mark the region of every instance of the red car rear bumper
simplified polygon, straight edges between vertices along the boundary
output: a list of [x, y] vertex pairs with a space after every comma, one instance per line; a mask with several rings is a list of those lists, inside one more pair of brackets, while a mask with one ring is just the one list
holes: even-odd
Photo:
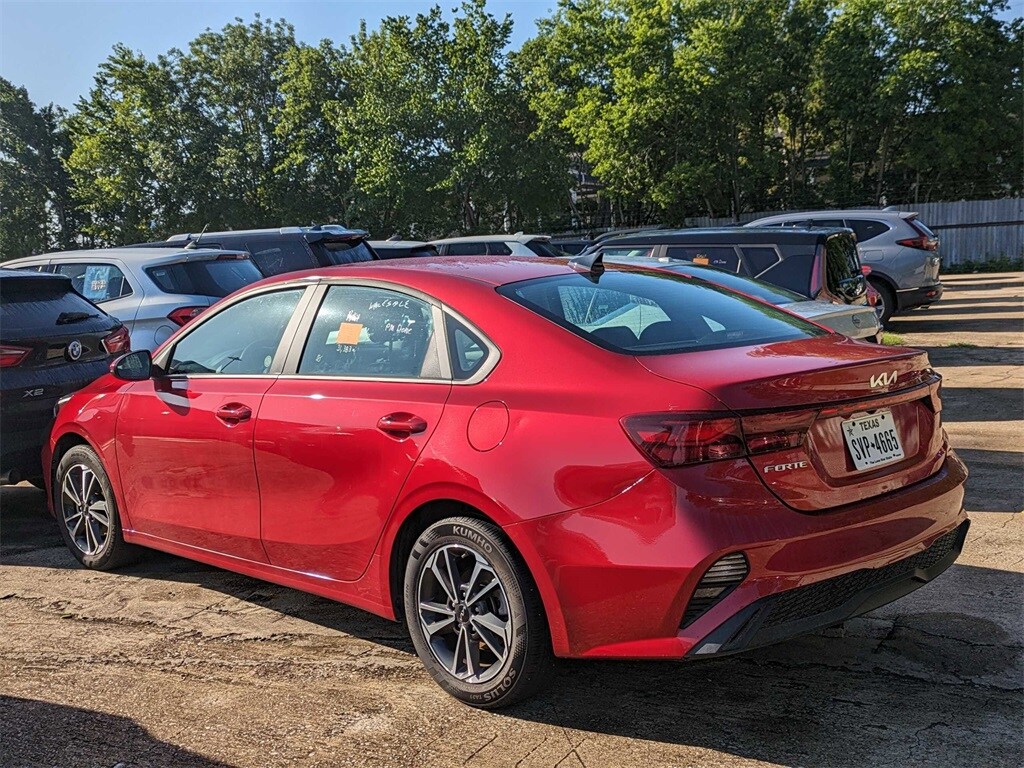
[[[960, 553], [968, 524], [963, 508], [963, 487], [968, 471], [951, 450], [938, 473], [926, 480], [868, 501], [817, 514], [794, 512], [768, 493], [746, 460], [720, 462], [679, 471], [671, 480], [654, 471], [627, 491], [602, 504], [508, 526], [506, 530], [530, 564], [546, 606], [556, 655], [569, 657], [670, 658], [740, 651], [829, 625], [896, 599], [941, 573]], [[683, 616], [702, 575], [721, 557], [742, 551], [750, 567], [746, 578], [720, 601], [683, 628]]]

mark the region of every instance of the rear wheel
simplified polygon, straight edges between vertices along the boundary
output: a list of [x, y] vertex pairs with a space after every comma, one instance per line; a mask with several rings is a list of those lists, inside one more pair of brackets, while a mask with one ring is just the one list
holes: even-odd
[[55, 512], [62, 536], [73, 555], [87, 568], [101, 570], [111, 569], [129, 562], [137, 555], [138, 549], [124, 542], [115, 498], [107, 475], [96, 453], [89, 446], [77, 445], [64, 454], [55, 470], [52, 487]]
[[871, 284], [879, 294], [879, 300], [876, 309], [879, 316], [879, 322], [884, 327], [895, 312], [896, 308], [896, 300], [894, 291], [884, 282], [877, 280], [870, 280]]
[[404, 600], [407, 625], [418, 656], [437, 683], [452, 696], [472, 706], [495, 710], [533, 695], [546, 680], [553, 661], [543, 607], [531, 577], [494, 525], [472, 518], [456, 517], [436, 522], [418, 537], [407, 562], [404, 586]]

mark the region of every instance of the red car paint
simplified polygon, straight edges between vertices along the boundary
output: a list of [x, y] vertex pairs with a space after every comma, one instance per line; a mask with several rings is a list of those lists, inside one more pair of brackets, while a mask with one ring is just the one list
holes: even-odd
[[[241, 291], [236, 297], [272, 284], [316, 285], [317, 281], [384, 284], [434, 297], [474, 324], [500, 351], [500, 361], [484, 380], [471, 384], [335, 380], [306, 376], [160, 378], [131, 384], [107, 375], [72, 397], [58, 414], [43, 461], [50, 467], [70, 443], [86, 441], [97, 450], [111, 478], [127, 540], [342, 601], [394, 619], [394, 589], [405, 563], [394, 557], [403, 523], [428, 505], [459, 503], [501, 526], [540, 588], [556, 655], [680, 658], [723, 622], [762, 597], [912, 556], [961, 524], [965, 467], [949, 448], [939, 422], [938, 379], [920, 351], [863, 344], [833, 334], [773, 344], [664, 355], [627, 356], [598, 347], [494, 291], [504, 283], [573, 273], [562, 261], [451, 258], [345, 266], [281, 275]], [[803, 424], [807, 434], [797, 448], [666, 469], [657, 469], [627, 436], [622, 419], [650, 412], [708, 413], [739, 419], [745, 432]], [[835, 429], [837, 421], [881, 404], [891, 407], [899, 422], [908, 458], [882, 469], [855, 475]], [[705, 568], [725, 553], [744, 551], [751, 570], [740, 586], [682, 630], [679, 621]], [[405, 424], [412, 415], [427, 423], [424, 430], [399, 437], [381, 430], [382, 417]], [[218, 311], [216, 305], [165, 343], [165, 348]], [[807, 465], [765, 476], [766, 466]]]

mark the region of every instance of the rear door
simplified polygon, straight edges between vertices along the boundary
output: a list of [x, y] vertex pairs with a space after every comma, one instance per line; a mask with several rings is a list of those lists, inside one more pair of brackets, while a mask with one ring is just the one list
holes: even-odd
[[262, 540], [272, 565], [342, 580], [354, 580], [363, 574], [400, 490], [439, 421], [451, 389], [450, 366], [443, 345], [442, 314], [438, 305], [400, 289], [339, 284], [322, 287], [322, 296], [292, 352], [285, 372], [266, 393], [255, 429], [256, 463], [262, 498]]

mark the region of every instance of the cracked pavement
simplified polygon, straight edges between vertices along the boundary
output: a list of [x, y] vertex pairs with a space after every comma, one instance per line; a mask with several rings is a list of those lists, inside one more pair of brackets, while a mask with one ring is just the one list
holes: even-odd
[[84, 572], [65, 549], [40, 492], [26, 485], [0, 489], [0, 765], [7, 766], [592, 766], [890, 766], [937, 765], [1020, 766], [1024, 762], [1024, 350], [1024, 274], [949, 276], [946, 297], [934, 307], [893, 320], [891, 330], [927, 350], [944, 377], [945, 427], [972, 471], [966, 501], [973, 523], [963, 556], [945, 575], [895, 603], [823, 632], [741, 656], [698, 663], [567, 662], [549, 691], [518, 708], [490, 714], [461, 706], [442, 692], [424, 672], [400, 626], [326, 600], [159, 553], [116, 573]]

